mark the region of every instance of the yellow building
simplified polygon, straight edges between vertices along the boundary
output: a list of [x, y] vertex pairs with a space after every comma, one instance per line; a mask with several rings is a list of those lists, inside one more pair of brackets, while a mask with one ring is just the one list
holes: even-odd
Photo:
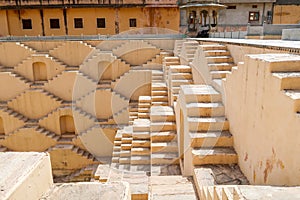
[[9, 35], [16, 36], [39, 36], [76, 35], [98, 35], [96, 34], [107, 35], [118, 34], [135, 28], [152, 27], [164, 28], [177, 31], [179, 28], [179, 10], [175, 0], [169, 1], [145, 1], [141, 0], [123, 1], [83, 1], [72, 3], [69, 1], [0, 1], [0, 27], [1, 25], [0, 35], [5, 36]]
[[282, 0], [277, 0], [276, 4], [274, 6], [273, 23], [276, 24], [299, 24], [300, 22], [300, 2], [296, 0], [286, 0], [288, 1]]

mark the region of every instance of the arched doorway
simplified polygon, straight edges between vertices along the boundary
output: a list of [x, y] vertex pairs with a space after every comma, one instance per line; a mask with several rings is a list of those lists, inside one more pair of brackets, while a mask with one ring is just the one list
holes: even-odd
[[4, 135], [5, 134], [3, 120], [1, 116], [0, 118], [0, 135]]
[[60, 127], [61, 135], [63, 136], [67, 136], [69, 135], [74, 136], [75, 134], [75, 126], [73, 117], [69, 115], [64, 115], [60, 117]]
[[196, 11], [192, 11], [189, 13], [188, 26], [188, 30], [191, 31], [195, 31], [196, 29], [196, 25], [197, 21], [196, 16], [197, 18], [196, 13]]
[[33, 75], [34, 81], [46, 81], [47, 79], [47, 71], [46, 64], [42, 62], [34, 62], [32, 65], [33, 71]]

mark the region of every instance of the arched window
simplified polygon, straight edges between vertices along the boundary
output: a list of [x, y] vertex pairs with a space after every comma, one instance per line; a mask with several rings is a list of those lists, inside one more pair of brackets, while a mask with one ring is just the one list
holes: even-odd
[[68, 115], [65, 115], [60, 117], [60, 125], [61, 135], [66, 135], [75, 134], [75, 129], [74, 120], [72, 116]]
[[202, 21], [201, 22], [202, 26], [207, 26], [208, 22], [207, 23], [208, 17], [208, 11], [204, 10], [202, 12], [201, 10]]
[[42, 62], [36, 62], [32, 64], [33, 71], [33, 75], [34, 81], [46, 81], [47, 79], [47, 71], [46, 64]]
[[0, 135], [4, 135], [5, 134], [3, 120], [1, 116], [0, 118]]
[[213, 19], [212, 26], [215, 27], [216, 26], [218, 22], [217, 21], [217, 12], [215, 11], [213, 11], [212, 15], [213, 13]]

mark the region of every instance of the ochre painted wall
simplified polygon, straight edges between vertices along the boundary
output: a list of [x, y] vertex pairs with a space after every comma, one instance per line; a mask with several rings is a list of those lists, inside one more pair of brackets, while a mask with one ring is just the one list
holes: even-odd
[[299, 24], [300, 22], [300, 5], [277, 5], [274, 7], [273, 24]]
[[1, 26], [0, 31], [0, 37], [3, 36], [9, 35], [8, 25], [7, 20], [7, 15], [5, 10], [0, 10], [0, 28]]
[[[39, 10], [20, 10], [19, 12], [16, 10], [9, 10], [8, 13], [8, 23], [10, 34], [16, 36], [24, 35], [31, 36], [43, 35], [42, 30], [42, 22]], [[22, 29], [22, 19], [32, 19], [32, 29]]]
[[[162, 7], [158, 8], [145, 8], [137, 7], [135, 8], [67, 8], [64, 13], [64, 9], [21, 9], [20, 11], [14, 10], [0, 11], [0, 27], [1, 25], [0, 35], [5, 36], [9, 35], [20, 36], [33, 36], [44, 35], [48, 36], [69, 35], [95, 35], [99, 34], [104, 35], [111, 35], [120, 33], [137, 28], [148, 27], [155, 27], [164, 28], [176, 31], [179, 29], [180, 13], [178, 8], [166, 8]], [[22, 19], [32, 19], [32, 29], [22, 29]], [[83, 28], [74, 28], [74, 18], [82, 18], [83, 22]], [[50, 28], [50, 19], [59, 19], [59, 28]], [[97, 18], [105, 18], [105, 28], [97, 28]], [[129, 27], [129, 19], [133, 18], [137, 20], [137, 27]]]
[[[64, 20], [63, 13], [63, 9], [45, 9], [44, 11], [43, 9], [44, 19], [44, 29], [45, 35], [50, 35], [48, 36], [55, 35], [65, 35], [66, 33]], [[60, 27], [59, 29], [51, 29], [50, 26], [50, 19], [59, 19], [59, 23]]]

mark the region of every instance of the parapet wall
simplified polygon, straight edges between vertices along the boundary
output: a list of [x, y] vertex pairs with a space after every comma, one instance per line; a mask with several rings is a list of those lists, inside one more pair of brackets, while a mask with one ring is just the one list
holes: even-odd
[[[300, 121], [297, 112], [298, 108], [295, 95], [288, 96], [285, 89], [292, 89], [300, 86], [295, 80], [287, 85], [283, 84], [283, 80], [275, 75], [277, 71], [281, 71], [292, 70], [293, 66], [299, 65], [300, 57], [286, 54], [259, 54], [245, 56], [245, 63], [237, 66], [224, 82], [225, 86], [226, 104], [226, 115], [230, 123], [230, 128], [234, 138], [235, 148], [239, 156], [239, 165], [251, 184], [284, 185], [299, 185], [299, 160], [293, 157], [300, 153], [299, 142]], [[295, 94], [292, 90], [290, 94]]]

